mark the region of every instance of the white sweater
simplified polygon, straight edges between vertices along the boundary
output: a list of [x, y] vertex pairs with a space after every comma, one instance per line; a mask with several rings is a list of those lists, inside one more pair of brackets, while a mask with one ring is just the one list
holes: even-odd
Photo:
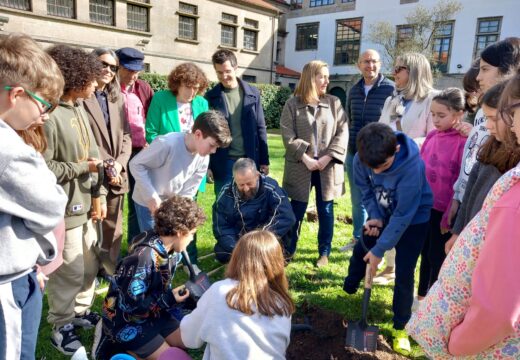
[[209, 156], [201, 156], [197, 154], [191, 154], [186, 148], [185, 139], [186, 133], [170, 133], [166, 135], [157, 137], [150, 146], [144, 149], [130, 161], [130, 170], [135, 179], [136, 183], [132, 197], [135, 202], [146, 207], [149, 201], [153, 198], [164, 201], [174, 194], [191, 198], [195, 196], [199, 186], [207, 171], [209, 163]]
[[247, 315], [228, 306], [225, 298], [227, 293], [236, 286], [237, 281], [230, 279], [226, 279], [213, 284], [198, 302], [197, 307], [193, 312], [182, 319], [180, 326], [181, 339], [187, 348], [198, 348], [207, 342], [203, 360], [239, 360], [252, 359], [256, 360], [269, 359], [285, 359], [285, 353], [290, 341], [291, 317], [275, 316], [271, 318], [261, 315]]

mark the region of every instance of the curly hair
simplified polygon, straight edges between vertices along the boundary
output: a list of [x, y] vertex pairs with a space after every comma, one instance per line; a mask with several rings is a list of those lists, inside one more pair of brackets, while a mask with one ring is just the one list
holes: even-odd
[[80, 91], [86, 88], [87, 85], [101, 76], [102, 65], [95, 54], [89, 54], [81, 49], [72, 47], [65, 45], [55, 45], [48, 49], [47, 52], [54, 60], [57, 64], [61, 71], [65, 81], [64, 94], [66, 94], [72, 91]]
[[209, 82], [205, 74], [197, 65], [187, 62], [189, 63], [183, 63], [174, 68], [170, 73], [168, 77], [168, 87], [176, 97], [178, 92], [178, 90], [183, 83], [186, 86], [191, 87], [199, 85], [199, 89], [196, 95], [200, 95], [204, 94], [209, 84]]
[[173, 236], [179, 233], [186, 233], [196, 228], [205, 222], [206, 217], [202, 209], [198, 206], [196, 202], [188, 198], [174, 195], [167, 200], [163, 202], [154, 214], [155, 225], [154, 230], [161, 236]]

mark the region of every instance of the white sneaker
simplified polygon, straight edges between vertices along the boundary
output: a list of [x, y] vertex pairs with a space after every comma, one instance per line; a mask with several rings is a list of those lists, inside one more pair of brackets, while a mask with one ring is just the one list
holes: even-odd
[[71, 356], [82, 347], [83, 347], [79, 339], [74, 330], [74, 326], [70, 323], [63, 326], [58, 329], [53, 329], [51, 336], [51, 342], [54, 347], [64, 354]]
[[89, 360], [87, 355], [86, 350], [84, 346], [82, 346], [72, 355], [71, 360]]

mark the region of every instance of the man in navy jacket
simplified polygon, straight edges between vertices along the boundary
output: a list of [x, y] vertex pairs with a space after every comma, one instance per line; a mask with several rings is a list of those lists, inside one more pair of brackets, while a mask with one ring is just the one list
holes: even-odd
[[347, 112], [349, 120], [349, 140], [346, 164], [347, 175], [349, 183], [352, 205], [353, 229], [353, 242], [343, 247], [342, 250], [345, 251], [351, 248], [356, 241], [360, 238], [363, 225], [366, 218], [366, 212], [362, 204], [361, 197], [361, 192], [354, 182], [353, 171], [353, 159], [357, 151], [356, 146], [356, 137], [361, 128], [368, 124], [379, 120], [386, 98], [392, 95], [395, 87], [394, 83], [383, 76], [380, 72], [381, 67], [380, 56], [375, 50], [368, 49], [360, 55], [357, 66], [363, 76], [351, 89], [347, 101]]
[[218, 194], [224, 185], [232, 180], [232, 168], [235, 161], [240, 158], [247, 157], [255, 161], [258, 170], [267, 175], [269, 171], [269, 160], [266, 128], [263, 110], [260, 100], [260, 94], [258, 90], [242, 80], [237, 78], [236, 71], [238, 67], [236, 58], [233, 52], [222, 48], [213, 54], [212, 61], [220, 83], [207, 92], [205, 96], [209, 103], [210, 108], [217, 110], [223, 113], [228, 122], [233, 140], [230, 146], [225, 149], [218, 149], [216, 153], [210, 156], [210, 167], [215, 183], [215, 194]]
[[213, 206], [213, 233], [218, 242], [215, 246], [216, 259], [224, 263], [228, 262], [236, 243], [241, 236], [250, 231], [260, 228], [271, 231], [281, 240], [284, 247], [289, 244], [291, 230], [296, 220], [286, 193], [275, 180], [259, 173], [253, 160], [246, 158], [241, 158], [235, 162], [232, 170], [233, 176], [233, 182], [224, 186]]

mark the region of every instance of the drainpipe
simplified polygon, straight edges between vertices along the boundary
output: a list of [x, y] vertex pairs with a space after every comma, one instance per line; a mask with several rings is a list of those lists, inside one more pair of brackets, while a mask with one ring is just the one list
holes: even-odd
[[273, 76], [274, 58], [274, 51], [276, 39], [275, 36], [275, 18], [273, 17], [271, 17], [272, 25], [272, 40], [271, 53], [270, 72], [270, 84], [273, 84]]

